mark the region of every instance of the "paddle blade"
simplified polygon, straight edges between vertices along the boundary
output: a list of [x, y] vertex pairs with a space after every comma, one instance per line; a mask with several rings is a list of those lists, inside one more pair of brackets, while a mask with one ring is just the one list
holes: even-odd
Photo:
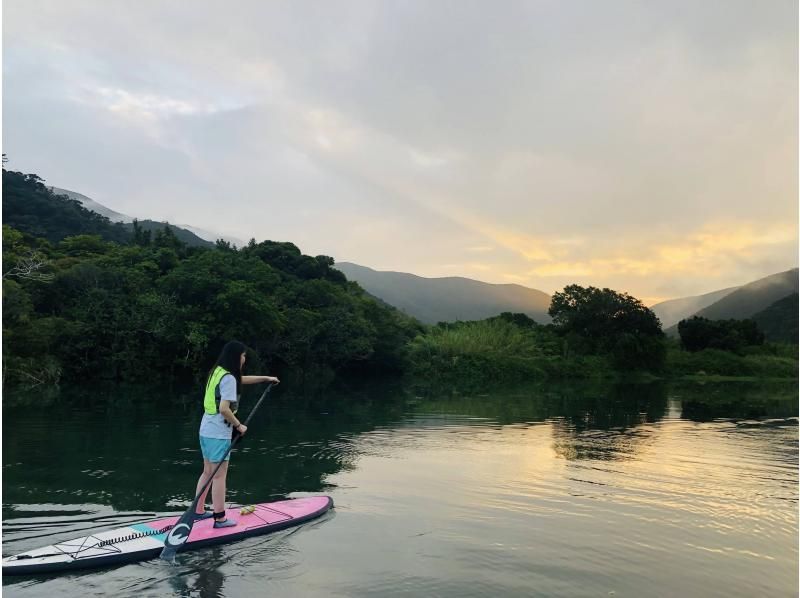
[[195, 519], [194, 510], [194, 504], [190, 509], [185, 512], [170, 531], [165, 539], [165, 544], [159, 557], [164, 560], [173, 561], [177, 553], [183, 546], [188, 539], [192, 529]]

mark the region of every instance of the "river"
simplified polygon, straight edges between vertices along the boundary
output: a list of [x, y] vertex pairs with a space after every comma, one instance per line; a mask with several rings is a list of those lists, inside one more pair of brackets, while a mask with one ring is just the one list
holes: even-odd
[[[3, 593], [8, 596], [352, 596], [725, 596], [796, 596], [798, 591], [798, 470], [797, 383], [757, 383], [557, 385], [473, 389], [466, 393], [404, 384], [367, 382], [308, 395], [281, 386], [255, 416], [241, 448], [233, 453], [227, 500], [242, 504], [313, 494], [331, 495], [336, 508], [315, 522], [275, 534], [179, 555], [174, 566], [159, 560], [64, 575], [3, 577]], [[200, 416], [199, 391], [88, 387], [5, 393], [3, 404], [3, 556], [187, 508], [201, 464], [196, 434]], [[258, 391], [248, 388], [241, 410], [246, 414]]]

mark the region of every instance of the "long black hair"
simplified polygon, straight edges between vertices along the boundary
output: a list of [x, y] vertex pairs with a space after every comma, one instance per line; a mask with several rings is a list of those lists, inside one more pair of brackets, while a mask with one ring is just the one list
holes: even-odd
[[236, 391], [238, 395], [241, 385], [241, 355], [247, 351], [247, 347], [239, 341], [231, 340], [225, 344], [216, 362], [209, 372], [209, 377], [207, 385], [214, 371], [218, 366], [223, 368], [235, 377], [237, 386]]

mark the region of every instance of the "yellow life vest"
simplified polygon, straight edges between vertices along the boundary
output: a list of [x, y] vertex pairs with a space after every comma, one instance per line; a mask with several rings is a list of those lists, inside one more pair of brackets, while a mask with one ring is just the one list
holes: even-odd
[[[206, 414], [213, 415], [218, 413], [221, 400], [221, 394], [219, 386], [222, 378], [226, 375], [231, 373], [220, 366], [217, 366], [208, 380], [205, 392], [204, 403], [204, 410]], [[232, 411], [236, 413], [236, 404], [234, 403]], [[238, 404], [238, 396], [236, 402]]]

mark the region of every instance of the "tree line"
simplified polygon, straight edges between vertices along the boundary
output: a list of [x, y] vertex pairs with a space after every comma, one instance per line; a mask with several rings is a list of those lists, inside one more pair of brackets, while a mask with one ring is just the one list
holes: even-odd
[[[571, 285], [554, 294], [549, 312], [553, 323], [542, 326], [523, 314], [508, 313], [477, 322], [458, 322], [427, 326], [366, 294], [357, 283], [347, 280], [329, 256], [307, 256], [291, 243], [253, 240], [240, 249], [222, 240], [209, 247], [187, 245], [170, 227], [147, 229], [135, 222], [130, 231], [85, 208], [77, 201], [54, 195], [38, 176], [3, 170], [3, 375], [5, 383], [28, 384], [94, 380], [135, 381], [202, 379], [223, 342], [236, 337], [252, 348], [255, 366], [320, 378], [343, 372], [405, 373], [431, 377], [449, 376], [464, 380], [569, 377], [625, 372], [668, 373], [671, 353], [725, 351], [741, 354], [765, 342], [753, 321], [710, 322], [697, 317], [680, 323], [680, 348], [666, 338], [654, 313], [632, 296], [609, 289]], [[684, 359], [682, 368], [696, 367]]]

